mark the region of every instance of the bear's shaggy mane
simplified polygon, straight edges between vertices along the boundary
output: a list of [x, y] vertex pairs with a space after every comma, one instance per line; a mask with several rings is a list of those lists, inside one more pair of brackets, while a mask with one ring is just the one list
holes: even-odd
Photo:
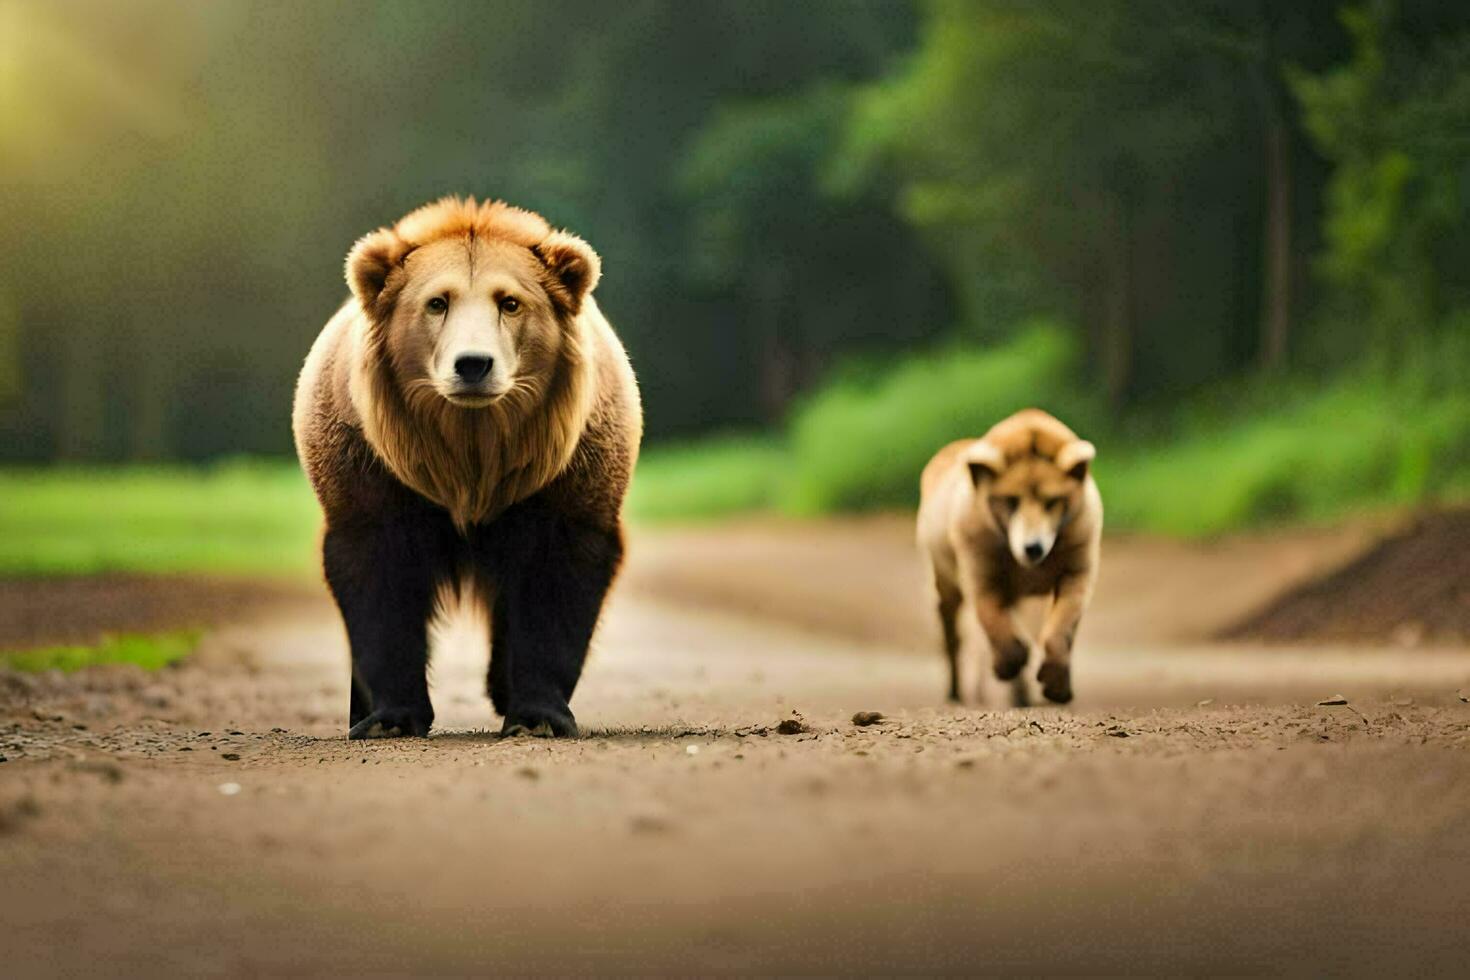
[[[350, 389], [368, 443], [401, 482], [446, 509], [459, 530], [488, 520], [549, 484], [571, 462], [593, 406], [597, 373], [587, 318], [601, 315], [589, 295], [601, 273], [598, 255], [578, 237], [552, 228], [541, 216], [497, 201], [484, 202], [450, 197], [417, 209], [390, 228], [381, 228], [359, 240], [347, 258], [347, 277], [366, 320], [354, 358]], [[410, 277], [404, 263], [415, 248], [446, 239], [462, 239], [472, 249], [476, 240], [497, 240], [527, 249], [541, 261], [541, 285], [551, 300], [561, 332], [557, 359], [545, 375], [519, 377], [510, 391], [485, 408], [456, 407], [424, 385], [405, 384], [394, 372], [388, 333], [398, 295]]]

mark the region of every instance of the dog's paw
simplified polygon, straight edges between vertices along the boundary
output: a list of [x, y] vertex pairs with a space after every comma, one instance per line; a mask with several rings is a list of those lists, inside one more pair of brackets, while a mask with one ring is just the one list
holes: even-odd
[[1018, 676], [1025, 667], [1029, 656], [1029, 651], [1027, 645], [1019, 639], [1014, 639], [1005, 648], [997, 651], [993, 658], [993, 672], [998, 679], [1008, 681]]
[[1037, 680], [1042, 686], [1042, 693], [1050, 701], [1061, 704], [1069, 703], [1073, 698], [1069, 664], [1048, 661], [1043, 663], [1038, 671]]

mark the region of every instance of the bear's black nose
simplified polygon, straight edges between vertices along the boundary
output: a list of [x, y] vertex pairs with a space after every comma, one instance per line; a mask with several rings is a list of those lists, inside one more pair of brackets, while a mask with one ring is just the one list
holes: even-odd
[[1031, 542], [1026, 545], [1024, 550], [1027, 558], [1034, 562], [1040, 560], [1044, 554], [1045, 548], [1038, 542]]
[[465, 355], [457, 358], [454, 363], [455, 374], [463, 383], [476, 384], [482, 381], [490, 372], [493, 365], [493, 358], [485, 355]]

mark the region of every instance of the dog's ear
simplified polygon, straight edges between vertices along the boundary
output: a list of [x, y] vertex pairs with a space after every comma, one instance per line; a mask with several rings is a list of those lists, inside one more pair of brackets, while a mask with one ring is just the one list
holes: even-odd
[[346, 263], [346, 279], [353, 293], [365, 311], [373, 311], [392, 273], [401, 268], [410, 248], [392, 229], [381, 228], [357, 240], [349, 253]]
[[1085, 479], [1096, 453], [1094, 445], [1086, 440], [1077, 439], [1060, 448], [1056, 458], [1056, 465], [1074, 479], [1081, 480]]
[[1003, 452], [993, 444], [982, 439], [976, 441], [966, 453], [965, 458], [972, 483], [978, 487], [983, 480], [994, 478], [1004, 469], [1005, 461]]
[[551, 275], [554, 284], [564, 295], [552, 297], [561, 300], [572, 315], [578, 312], [586, 296], [594, 290], [599, 280], [601, 271], [599, 256], [583, 239], [564, 231], [554, 231], [533, 248]]

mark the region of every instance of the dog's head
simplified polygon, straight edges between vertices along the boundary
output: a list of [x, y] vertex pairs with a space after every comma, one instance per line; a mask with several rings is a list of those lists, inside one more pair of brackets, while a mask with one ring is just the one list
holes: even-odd
[[989, 436], [974, 443], [965, 457], [978, 501], [1003, 537], [1016, 561], [1026, 567], [1038, 565], [1050, 554], [1063, 527], [1080, 511], [1085, 501], [1084, 491], [1096, 450], [1090, 442], [1072, 437], [1047, 454], [1033, 438], [1020, 447]]

